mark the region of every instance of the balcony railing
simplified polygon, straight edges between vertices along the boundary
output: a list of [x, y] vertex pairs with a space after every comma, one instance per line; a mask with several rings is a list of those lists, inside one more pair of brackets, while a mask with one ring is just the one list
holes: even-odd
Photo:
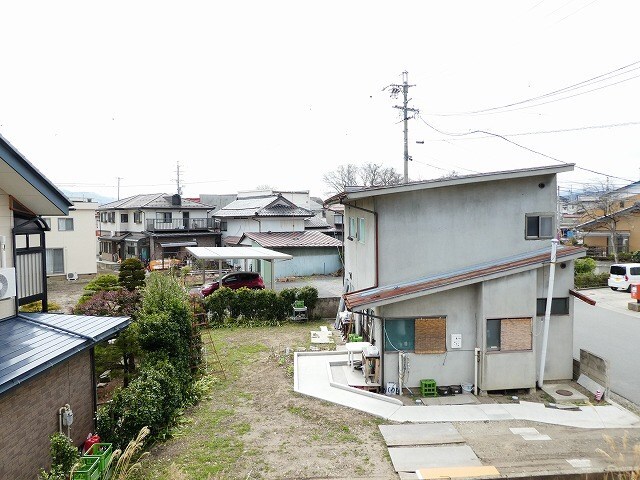
[[157, 219], [146, 220], [146, 230], [151, 232], [162, 231], [182, 231], [209, 230], [220, 231], [220, 222], [212, 218], [199, 218], [163, 220]]

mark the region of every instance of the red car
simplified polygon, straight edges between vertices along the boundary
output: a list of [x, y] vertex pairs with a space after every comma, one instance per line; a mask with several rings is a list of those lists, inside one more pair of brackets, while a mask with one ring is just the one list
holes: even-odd
[[[265, 287], [262, 277], [257, 272], [233, 272], [227, 274], [222, 277], [222, 286], [234, 289], [238, 289], [244, 287], [251, 289], [264, 289]], [[205, 297], [217, 290], [220, 282], [214, 282], [214, 283], [203, 286], [200, 290], [201, 295]]]

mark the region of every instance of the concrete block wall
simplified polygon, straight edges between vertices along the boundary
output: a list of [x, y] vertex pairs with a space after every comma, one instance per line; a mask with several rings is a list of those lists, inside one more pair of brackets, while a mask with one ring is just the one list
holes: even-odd
[[608, 390], [610, 388], [609, 377], [609, 362], [603, 358], [596, 355], [586, 350], [580, 349], [580, 373], [585, 375], [603, 387]]
[[40, 468], [50, 468], [49, 436], [58, 431], [58, 409], [68, 403], [71, 407], [75, 417], [70, 432], [73, 443], [77, 446], [82, 445], [88, 433], [94, 432], [94, 420], [93, 385], [89, 350], [87, 350], [16, 387], [0, 396], [0, 479], [31, 480], [35, 479]]

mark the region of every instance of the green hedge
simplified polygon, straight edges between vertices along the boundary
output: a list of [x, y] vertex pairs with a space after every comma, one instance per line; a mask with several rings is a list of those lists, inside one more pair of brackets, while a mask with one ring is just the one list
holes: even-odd
[[292, 306], [295, 300], [302, 300], [307, 307], [310, 315], [317, 303], [318, 291], [312, 287], [306, 286], [299, 289], [295, 288], [285, 289], [278, 293], [271, 290], [256, 290], [245, 288], [234, 290], [224, 287], [217, 290], [203, 300], [205, 309], [211, 313], [211, 327], [217, 328], [228, 326], [269, 326], [278, 325], [289, 320], [292, 315]]
[[605, 272], [600, 274], [588, 273], [576, 273], [574, 281], [576, 288], [581, 288], [598, 287], [607, 286], [607, 282], [610, 274]]

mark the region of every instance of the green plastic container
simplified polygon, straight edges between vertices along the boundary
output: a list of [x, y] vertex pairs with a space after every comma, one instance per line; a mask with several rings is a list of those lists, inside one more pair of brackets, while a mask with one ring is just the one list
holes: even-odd
[[73, 475], [72, 480], [98, 480], [101, 476], [101, 472], [98, 467], [99, 465], [99, 459], [96, 457], [90, 457], [84, 456], [79, 459], [80, 466], [74, 471]]
[[106, 471], [108, 464], [113, 452], [112, 445], [111, 443], [95, 443], [85, 452], [84, 456], [87, 457], [96, 458], [99, 460], [99, 464], [98, 468], [101, 475]]

